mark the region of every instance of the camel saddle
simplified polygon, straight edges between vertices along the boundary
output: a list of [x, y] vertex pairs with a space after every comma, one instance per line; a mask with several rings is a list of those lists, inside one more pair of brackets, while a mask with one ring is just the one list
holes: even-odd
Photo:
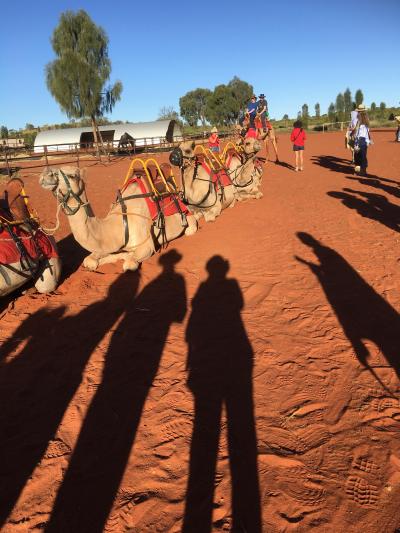
[[4, 188], [3, 198], [0, 198], [0, 214], [3, 219], [10, 223], [24, 223], [32, 218], [25, 201], [24, 184], [22, 180], [18, 178], [12, 178], [7, 183]]

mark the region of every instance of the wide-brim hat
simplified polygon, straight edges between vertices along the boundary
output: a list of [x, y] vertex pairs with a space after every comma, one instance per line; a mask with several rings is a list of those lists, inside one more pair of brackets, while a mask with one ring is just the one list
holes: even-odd
[[367, 109], [365, 105], [361, 104], [358, 107], [357, 105], [356, 111], [360, 112], [361, 111], [367, 111]]
[[265, 95], [264, 94], [260, 94], [258, 98], [265, 98]]
[[214, 126], [211, 130], [212, 133], [218, 133], [218, 129], [215, 127]]

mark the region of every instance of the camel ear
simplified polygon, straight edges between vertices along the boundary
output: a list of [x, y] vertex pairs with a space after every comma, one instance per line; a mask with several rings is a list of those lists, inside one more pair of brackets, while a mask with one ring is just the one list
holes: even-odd
[[191, 146], [192, 148], [192, 150], [194, 150], [196, 145], [195, 146], [195, 142], [193, 141]]

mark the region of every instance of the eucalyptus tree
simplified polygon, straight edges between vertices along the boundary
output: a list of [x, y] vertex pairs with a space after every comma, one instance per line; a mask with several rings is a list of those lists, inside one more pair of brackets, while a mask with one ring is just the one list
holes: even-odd
[[96, 146], [102, 141], [97, 122], [106, 113], [111, 112], [115, 104], [120, 98], [122, 90], [122, 83], [118, 80], [113, 86], [108, 83], [111, 71], [111, 62], [108, 55], [108, 38], [103, 28], [95, 24], [83, 9], [77, 12], [67, 11], [61, 14], [60, 20], [52, 35], [51, 43], [57, 58], [46, 65], [46, 80], [49, 91], [69, 118], [81, 119], [89, 118], [91, 122]]

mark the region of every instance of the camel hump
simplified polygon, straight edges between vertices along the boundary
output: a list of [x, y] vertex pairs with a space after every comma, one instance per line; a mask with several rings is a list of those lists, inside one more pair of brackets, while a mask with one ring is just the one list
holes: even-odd
[[24, 185], [23, 181], [19, 178], [13, 178], [8, 181], [5, 187], [4, 194], [5, 204], [11, 215], [12, 220], [22, 221], [30, 218], [30, 214], [25, 201], [24, 189]]

